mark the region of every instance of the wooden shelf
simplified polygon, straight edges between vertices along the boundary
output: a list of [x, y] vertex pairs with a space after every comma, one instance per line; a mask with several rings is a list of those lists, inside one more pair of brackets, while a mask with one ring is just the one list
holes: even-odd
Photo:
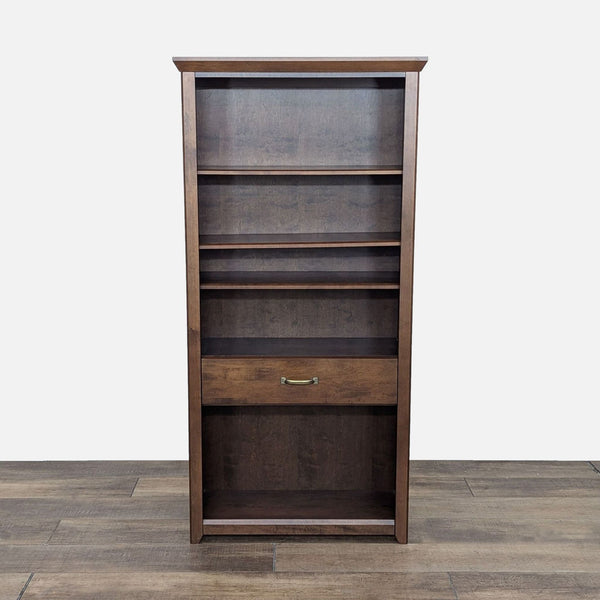
[[203, 337], [202, 342], [202, 356], [207, 357], [241, 357], [245, 356], [264, 357], [342, 357], [346, 358], [363, 357], [393, 357], [397, 356], [398, 343], [396, 338], [217, 338]]
[[427, 57], [405, 57], [401, 58], [389, 57], [348, 58], [341, 57], [311, 58], [240, 58], [190, 57], [174, 57], [173, 61], [179, 70], [183, 72], [275, 72], [300, 72], [329, 73], [350, 72], [393, 71], [397, 72], [414, 71], [421, 71], [427, 62]]
[[377, 80], [382, 79], [404, 79], [407, 74], [403, 71], [388, 71], [328, 72], [320, 72], [310, 71], [306, 72], [284, 71], [239, 72], [231, 71], [206, 71], [202, 72], [195, 72], [195, 78], [198, 80], [205, 80], [201, 83], [206, 87], [210, 87], [215, 79], [216, 81], [224, 80], [231, 81], [232, 79], [257, 80], [268, 80], [282, 81], [293, 80], [294, 82], [306, 80], [333, 79], [342, 79], [344, 82], [358, 79], [362, 82], [373, 79]]
[[204, 492], [204, 517], [211, 520], [250, 519], [273, 520], [324, 519], [373, 520], [393, 522], [394, 516], [394, 493], [388, 492], [353, 490], [346, 491], [314, 490], [225, 491]]
[[221, 520], [215, 519], [204, 519], [202, 523], [204, 535], [311, 535], [315, 536], [322, 535], [367, 535], [390, 536], [395, 534], [395, 521], [391, 519], [382, 520], [356, 519], [225, 519]]
[[324, 167], [316, 166], [299, 168], [290, 166], [266, 167], [235, 166], [235, 167], [224, 166], [222, 167], [206, 167], [198, 168], [197, 175], [302, 175], [306, 176], [317, 175], [401, 175], [403, 172], [401, 166], [338, 166]]
[[204, 493], [204, 510], [203, 529], [206, 534], [296, 534], [315, 535], [319, 534], [390, 535], [394, 534], [394, 494], [390, 492], [356, 491], [320, 491], [279, 490], [275, 491], [221, 491]]
[[399, 273], [395, 272], [313, 271], [262, 271], [230, 272], [215, 271], [215, 272], [201, 272], [200, 289], [207, 289], [399, 289]]
[[218, 235], [200, 235], [199, 250], [234, 249], [288, 248], [316, 248], [396, 246], [400, 246], [400, 232], [350, 232], [346, 233], [294, 233], [272, 234], [240, 234]]

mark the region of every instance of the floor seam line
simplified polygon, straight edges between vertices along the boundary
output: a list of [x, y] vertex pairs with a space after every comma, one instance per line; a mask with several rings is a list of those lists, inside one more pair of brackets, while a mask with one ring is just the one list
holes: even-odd
[[464, 480], [472, 496], [475, 497], [475, 495], [466, 477], [465, 476]]
[[453, 592], [454, 592], [455, 600], [459, 600], [459, 597], [453, 581], [452, 576], [450, 572], [446, 573], [448, 574], [449, 581]]
[[48, 545], [59, 527], [62, 520], [63, 519], [58, 519], [58, 521], [56, 525], [52, 531], [48, 539], [45, 543], [45, 545]]
[[29, 576], [23, 587], [20, 592], [16, 600], [21, 600], [32, 579], [34, 575], [33, 571]]
[[600, 469], [597, 468], [592, 461], [588, 461], [588, 463], [596, 473], [600, 474]]
[[276, 552], [277, 544], [275, 543], [273, 543], [273, 566], [272, 564], [273, 573], [277, 572], [276, 571]]
[[131, 497], [133, 497], [133, 495], [138, 485], [140, 478], [141, 477], [137, 477], [134, 485], [131, 491], [130, 496]]

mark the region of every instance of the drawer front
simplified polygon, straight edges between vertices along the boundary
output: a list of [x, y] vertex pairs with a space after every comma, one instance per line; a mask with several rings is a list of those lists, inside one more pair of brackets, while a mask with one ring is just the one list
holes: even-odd
[[392, 405], [397, 403], [397, 358], [266, 358], [237, 358], [233, 359], [213, 358], [202, 359], [202, 403], [206, 405], [289, 404], [369, 404]]

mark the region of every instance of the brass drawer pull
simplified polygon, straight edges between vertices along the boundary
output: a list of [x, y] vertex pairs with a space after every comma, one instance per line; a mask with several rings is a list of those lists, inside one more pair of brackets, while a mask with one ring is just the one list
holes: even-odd
[[315, 384], [315, 385], [319, 383], [319, 377], [314, 377], [310, 379], [299, 380], [289, 379], [286, 377], [281, 377], [280, 381], [282, 385], [283, 384], [292, 385], [310, 385]]

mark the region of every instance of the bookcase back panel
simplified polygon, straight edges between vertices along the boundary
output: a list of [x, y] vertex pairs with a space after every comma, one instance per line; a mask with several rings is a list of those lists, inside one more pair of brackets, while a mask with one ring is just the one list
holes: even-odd
[[203, 411], [203, 455], [211, 458], [204, 461], [203, 472], [206, 490], [393, 490], [395, 473], [396, 411], [391, 407], [317, 407], [303, 406], [249, 407], [205, 407]]
[[252, 166], [257, 167], [306, 166], [398, 166], [402, 160], [404, 108], [404, 78], [354, 78], [350, 79], [328, 78], [276, 79], [212, 78], [196, 80], [197, 154], [199, 167], [229, 167]]
[[261, 337], [227, 338], [223, 337], [215, 338], [204, 337], [202, 341], [202, 350], [203, 356], [212, 358], [231, 357], [250, 357], [261, 356], [270, 360], [274, 357], [328, 357], [349, 358], [372, 357], [396, 357], [398, 353], [398, 342], [397, 337], [384, 338], [380, 337], [358, 338], [341, 337], [295, 338], [265, 338]]
[[353, 232], [383, 232], [400, 230], [401, 176], [336, 175], [294, 176], [289, 175], [263, 176], [211, 176], [198, 176], [199, 214], [200, 234], [318, 233]]
[[316, 271], [349, 272], [359, 271], [366, 272], [385, 271], [390, 272], [399, 270], [399, 247], [357, 247], [353, 248], [270, 249], [214, 250], [201, 252], [200, 261], [201, 272], [225, 272], [246, 271], [250, 272], [279, 271]]
[[375, 338], [396, 338], [398, 330], [398, 293], [393, 290], [231, 290], [224, 291], [206, 290], [201, 293], [202, 338], [318, 338], [322, 337]]

